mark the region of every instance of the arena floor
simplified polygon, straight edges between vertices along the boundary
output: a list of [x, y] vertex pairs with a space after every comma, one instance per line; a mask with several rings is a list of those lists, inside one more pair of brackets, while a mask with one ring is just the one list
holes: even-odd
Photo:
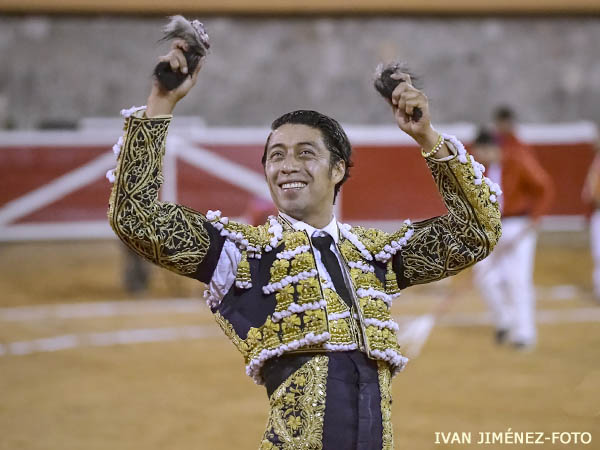
[[[59, 450], [256, 449], [266, 422], [268, 404], [265, 391], [245, 376], [241, 357], [220, 331], [200, 300], [201, 284], [155, 269], [149, 292], [132, 300], [121, 289], [122, 250], [116, 241], [97, 242], [2, 244], [0, 253], [0, 449]], [[545, 445], [578, 448], [600, 448], [600, 305], [590, 296], [590, 257], [582, 235], [543, 236], [538, 249], [536, 272], [538, 291], [539, 346], [532, 352], [518, 352], [495, 345], [481, 300], [471, 288], [468, 273], [443, 283], [408, 289], [394, 306], [394, 314], [405, 321], [429, 312], [449, 292], [459, 292], [451, 310], [433, 330], [421, 352], [395, 380], [393, 415], [396, 448], [415, 450], [449, 447], [457, 449], [475, 447], [480, 432], [591, 432], [594, 441], [588, 445]], [[473, 444], [436, 444], [436, 432], [472, 432]], [[530, 446], [507, 445], [516, 449]], [[506, 448], [498, 444], [486, 448]]]

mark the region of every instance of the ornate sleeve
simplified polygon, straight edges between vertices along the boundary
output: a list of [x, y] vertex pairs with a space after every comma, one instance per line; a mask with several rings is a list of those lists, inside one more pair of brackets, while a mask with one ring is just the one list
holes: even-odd
[[109, 202], [108, 218], [111, 226], [118, 237], [129, 247], [138, 254], [156, 264], [179, 274], [191, 277], [206, 282], [210, 279], [218, 260], [224, 240], [203, 215], [187, 207], [158, 201], [158, 193], [163, 181], [162, 165], [168, 128], [171, 120], [171, 116], [162, 116], [154, 118], [146, 118], [144, 111], [125, 111], [125, 134], [116, 146], [115, 153], [118, 153], [118, 164], [112, 175], [114, 183]]
[[[397, 276], [398, 285], [400, 289], [416, 284], [422, 284], [451, 276], [485, 258], [493, 249], [501, 234], [501, 228], [498, 196], [502, 194], [497, 184], [483, 176], [484, 167], [475, 161], [466, 151], [462, 143], [452, 136], [443, 136], [458, 153], [455, 157], [445, 160], [425, 159], [448, 210], [448, 214], [406, 226], [402, 233], [405, 239], [393, 254], [393, 266]], [[391, 242], [395, 239], [392, 234]]]

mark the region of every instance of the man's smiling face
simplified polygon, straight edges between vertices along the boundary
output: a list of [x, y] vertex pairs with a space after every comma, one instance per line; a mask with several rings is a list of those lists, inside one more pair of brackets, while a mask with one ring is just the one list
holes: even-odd
[[313, 224], [328, 213], [330, 221], [333, 202], [335, 185], [342, 180], [344, 173], [344, 163], [340, 161], [331, 167], [331, 154], [325, 144], [320, 130], [306, 125], [298, 124], [284, 124], [271, 134], [266, 151], [265, 172], [268, 185], [274, 202], [278, 209], [294, 218]]

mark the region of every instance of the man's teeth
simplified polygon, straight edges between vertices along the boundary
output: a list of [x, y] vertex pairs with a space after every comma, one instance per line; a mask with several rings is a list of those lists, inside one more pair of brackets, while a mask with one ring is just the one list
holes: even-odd
[[297, 189], [302, 188], [306, 186], [306, 183], [300, 182], [295, 182], [291, 183], [286, 183], [282, 185], [282, 188], [285, 189], [291, 189], [295, 188]]

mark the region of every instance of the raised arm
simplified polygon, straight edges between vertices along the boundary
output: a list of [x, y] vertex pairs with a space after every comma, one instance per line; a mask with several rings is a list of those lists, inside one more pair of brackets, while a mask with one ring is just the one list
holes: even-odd
[[[391, 259], [400, 289], [416, 284], [431, 282], [453, 275], [483, 259], [491, 252], [501, 234], [500, 215], [497, 196], [501, 195], [500, 188], [482, 175], [485, 169], [468, 154], [462, 144], [454, 136], [441, 135], [431, 127], [427, 96], [412, 86], [408, 74], [396, 74], [404, 80], [393, 92], [391, 103], [398, 126], [419, 144], [448, 211], [446, 215], [403, 227], [400, 231], [386, 238], [386, 245], [376, 256], [381, 262]], [[413, 112], [418, 107], [423, 115], [415, 122]]]
[[483, 176], [483, 168], [468, 155], [461, 143], [452, 137], [446, 136], [451, 146], [456, 148], [457, 156], [444, 161], [428, 158], [427, 162], [449, 214], [413, 224], [413, 233], [406, 243], [394, 257], [393, 264], [398, 280], [398, 284], [401, 289], [416, 284], [420, 284], [438, 280], [453, 275], [483, 259], [492, 251], [501, 234], [500, 215], [497, 197], [500, 193], [494, 184]]
[[[117, 167], [114, 173], [114, 184], [110, 198], [108, 214], [110, 225], [121, 240], [136, 253], [161, 266], [177, 273], [204, 281], [209, 280], [216, 265], [224, 240], [203, 215], [187, 207], [158, 201], [158, 193], [163, 180], [162, 168], [166, 137], [175, 104], [186, 95], [196, 81], [201, 63], [195, 73], [189, 76], [183, 84], [174, 91], [163, 92], [155, 81], [148, 102], [147, 110], [126, 111], [125, 133], [121, 142]], [[186, 44], [182, 41], [175, 41], [170, 53], [160, 60], [170, 62], [173, 69], [185, 72], [185, 59], [181, 51]]]

